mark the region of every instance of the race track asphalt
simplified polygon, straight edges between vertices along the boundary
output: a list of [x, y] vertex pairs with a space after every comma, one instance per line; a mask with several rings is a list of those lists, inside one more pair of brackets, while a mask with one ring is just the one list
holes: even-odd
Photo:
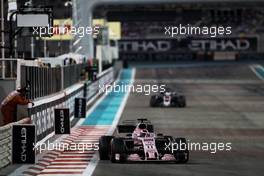
[[141, 117], [148, 118], [154, 125], [156, 132], [171, 135], [175, 137], [186, 137], [190, 142], [207, 143], [231, 143], [232, 148], [231, 151], [218, 151], [214, 154], [209, 151], [191, 151], [189, 163], [185, 164], [151, 163], [135, 163], [113, 164], [109, 161], [100, 161], [93, 174], [95, 176], [123, 176], [127, 175], [132, 176], [168, 176], [172, 175], [191, 176], [222, 176], [224, 175], [255, 176], [263, 175], [264, 171], [263, 163], [264, 159], [264, 82], [259, 79], [250, 69], [248, 63], [235, 63], [230, 64], [218, 64], [207, 66], [190, 66], [167, 68], [150, 67], [146, 68], [141, 67], [136, 69], [135, 84], [164, 84], [175, 90], [182, 92], [187, 98], [187, 108], [153, 108], [149, 107], [149, 102], [150, 96], [143, 95], [142, 93], [131, 93], [120, 120], [121, 121], [128, 119], [136, 119]]

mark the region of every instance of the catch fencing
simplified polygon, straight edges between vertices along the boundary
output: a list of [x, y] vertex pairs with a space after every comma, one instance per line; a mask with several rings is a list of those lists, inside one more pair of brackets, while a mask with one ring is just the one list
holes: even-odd
[[[74, 85], [53, 96], [47, 97], [45, 99], [41, 99], [36, 101], [34, 101], [35, 105], [29, 108], [29, 116], [31, 117], [32, 123], [36, 125], [37, 133], [37, 141], [41, 140], [54, 131], [54, 108], [69, 108], [70, 114], [72, 118], [74, 111], [74, 104], [75, 98], [82, 98], [86, 95], [87, 102], [99, 92], [99, 85], [103, 86], [112, 83], [114, 80], [114, 71], [112, 67], [101, 74], [96, 81], [90, 82], [92, 81], [81, 82]], [[71, 125], [74, 125], [78, 119], [71, 118], [71, 119]]]
[[85, 64], [74, 64], [76, 65], [72, 65], [60, 67], [41, 67], [31, 66], [21, 65], [20, 80], [20, 87], [24, 87], [28, 85], [30, 86], [30, 91], [27, 98], [34, 99], [46, 96], [60, 91], [72, 85], [81, 81], [81, 73], [85, 66]]
[[7, 58], [5, 59], [1, 59], [0, 62], [0, 79], [4, 80], [5, 79], [16, 79], [17, 73], [16, 74], [17, 70], [17, 59]]
[[[97, 79], [94, 81], [81, 81], [76, 78], [69, 81], [74, 84], [62, 90], [59, 83], [58, 84], [59, 89], [49, 89], [49, 86], [53, 86], [56, 85], [54, 80], [54, 84], [51, 83], [47, 85], [47, 79], [53, 79], [51, 75], [46, 77], [44, 76], [47, 75], [52, 74], [55, 69], [47, 68], [40, 68], [36, 69], [35, 66], [28, 66], [21, 69], [24, 77], [29, 76], [26, 78], [31, 78], [33, 90], [30, 91], [30, 96], [35, 98], [38, 97], [40, 98], [34, 100], [34, 107], [28, 107], [28, 117], [20, 121], [6, 125], [7, 126], [0, 127], [0, 169], [10, 164], [12, 156], [11, 157], [12, 147], [11, 149], [12, 141], [12, 125], [17, 124], [23, 124], [28, 123], [35, 124], [36, 128], [36, 142], [40, 142], [46, 139], [50, 135], [54, 134], [54, 108], [69, 108], [70, 112], [71, 122], [71, 126], [75, 125], [79, 119], [73, 117], [74, 111], [74, 104], [75, 98], [86, 98], [87, 102], [88, 102], [98, 95], [99, 95], [99, 88], [105, 85], [111, 84], [114, 81], [118, 74], [117, 74], [121, 68], [120, 63], [119, 66], [109, 68], [98, 75]], [[69, 71], [74, 72], [74, 70], [78, 69], [78, 66], [74, 67], [69, 67]], [[58, 67], [56, 72], [61, 73], [63, 67]], [[32, 75], [35, 70], [36, 76], [34, 77], [41, 76], [38, 78], [33, 78]], [[26, 84], [21, 77], [20, 81], [22, 85]], [[39, 90], [34, 87], [38, 85], [40, 85]], [[81, 73], [76, 71], [75, 74]], [[80, 65], [80, 69], [84, 66]], [[69, 82], [64, 85], [69, 85]], [[36, 84], [41, 82], [41, 84]], [[37, 93], [39, 91], [42, 93]], [[72, 82], [76, 82], [75, 84]], [[46, 96], [44, 95], [49, 94]]]

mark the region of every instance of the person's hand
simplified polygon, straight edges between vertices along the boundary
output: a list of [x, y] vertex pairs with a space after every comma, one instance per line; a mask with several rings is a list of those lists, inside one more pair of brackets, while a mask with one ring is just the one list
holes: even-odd
[[30, 101], [32, 108], [34, 106], [34, 102], [32, 101]]

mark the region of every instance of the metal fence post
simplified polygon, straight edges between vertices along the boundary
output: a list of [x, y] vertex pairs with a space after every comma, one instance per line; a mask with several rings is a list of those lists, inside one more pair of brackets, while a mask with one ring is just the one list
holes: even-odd
[[61, 90], [65, 89], [64, 88], [64, 68], [65, 70], [64, 66], [62, 67], [61, 68]]
[[2, 58], [2, 79], [6, 78], [5, 77], [5, 60], [4, 62], [5, 54], [5, 46], [4, 31], [4, 0], [1, 0], [1, 36], [2, 40], [1, 42]]

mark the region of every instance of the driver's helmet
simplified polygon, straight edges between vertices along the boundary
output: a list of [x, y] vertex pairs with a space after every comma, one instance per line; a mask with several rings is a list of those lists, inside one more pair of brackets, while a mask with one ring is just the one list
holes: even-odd
[[146, 136], [148, 132], [147, 129], [147, 125], [144, 123], [140, 123], [138, 126], [139, 131], [138, 136], [141, 137], [145, 137]]
[[167, 87], [165, 89], [165, 93], [170, 93], [171, 91], [171, 89]]
[[140, 123], [138, 126], [138, 127], [140, 130], [144, 130], [147, 129], [147, 125], [144, 123]]
[[165, 94], [164, 95], [171, 92], [171, 89], [167, 87], [166, 87], [163, 93], [162, 91], [161, 94]]

